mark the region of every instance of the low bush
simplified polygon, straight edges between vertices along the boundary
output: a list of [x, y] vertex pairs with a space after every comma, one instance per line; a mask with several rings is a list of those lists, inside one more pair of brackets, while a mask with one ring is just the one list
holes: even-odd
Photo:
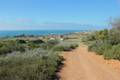
[[70, 48], [71, 47], [73, 49], [77, 48], [78, 46], [78, 44], [71, 44]]
[[97, 42], [90, 43], [92, 44], [88, 46], [90, 47], [88, 47], [90, 51], [94, 51], [97, 52], [95, 53], [99, 55], [103, 55], [103, 54], [106, 50], [111, 49], [112, 45], [109, 44], [101, 41], [97, 41]]
[[119, 18], [116, 22], [116, 20], [112, 22], [112, 27], [114, 28], [110, 29], [107, 29], [93, 32], [87, 36], [85, 37], [83, 37], [83, 41], [87, 44], [89, 44], [88, 47], [89, 45], [89, 50], [91, 51], [95, 51], [97, 54], [104, 55], [104, 58], [107, 59], [115, 59], [120, 60], [120, 26], [119, 22], [120, 24], [120, 20]]
[[71, 46], [63, 46], [65, 52], [66, 51], [71, 51], [72, 50]]
[[90, 45], [88, 45], [89, 51], [93, 51], [97, 53], [95, 54], [103, 55], [105, 59], [115, 59], [120, 60], [120, 40], [119, 36], [120, 32], [118, 30], [113, 29], [109, 30], [104, 30], [95, 32], [87, 36], [90, 36], [87, 38], [86, 36], [84, 39], [85, 41], [84, 42]]
[[42, 40], [38, 39], [36, 40], [32, 40], [28, 42], [35, 44], [40, 44], [45, 42]]
[[104, 45], [103, 47], [102, 42], [100, 43], [99, 41], [95, 41], [97, 42], [92, 42], [94, 43], [90, 44], [88, 48], [89, 48], [89, 51], [94, 51], [98, 53], [96, 54], [102, 55], [104, 49]]
[[76, 48], [77, 47], [79, 46], [76, 44], [70, 44], [68, 45], [58, 45], [53, 48], [54, 51], [70, 51]]
[[49, 40], [46, 42], [50, 45], [57, 45], [59, 42], [59, 40], [55, 39], [51, 39], [53, 40]]
[[105, 51], [104, 54], [104, 58], [107, 59], [115, 59], [120, 60], [120, 44], [116, 45], [115, 45], [110, 49]]
[[60, 46], [56, 46], [52, 49], [55, 51], [64, 51], [64, 47], [59, 45]]
[[22, 53], [17, 53], [13, 55], [9, 55], [5, 57], [0, 57], [0, 80], [54, 80], [55, 78], [57, 69], [63, 59], [59, 55], [58, 57], [58, 53], [54, 52], [49, 53], [49, 51], [47, 51], [39, 49], [35, 49], [35, 50], [28, 51], [24, 53], [20, 54]]
[[0, 44], [1, 45], [0, 48], [0, 54], [5, 54], [10, 53], [16, 51], [21, 51], [21, 52], [25, 51], [25, 46], [21, 44], [19, 44], [15, 41], [2, 41]]
[[24, 40], [17, 39], [16, 42], [19, 44], [25, 44], [27, 42]]

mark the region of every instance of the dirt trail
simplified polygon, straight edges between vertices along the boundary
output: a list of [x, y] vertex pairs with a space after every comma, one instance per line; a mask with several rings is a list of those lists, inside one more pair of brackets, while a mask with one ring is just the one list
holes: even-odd
[[65, 65], [62, 69], [59, 74], [61, 78], [60, 80], [120, 80], [120, 73], [115, 70], [114, 68], [107, 64], [104, 64], [104, 61], [101, 60], [105, 60], [100, 58], [101, 57], [96, 57], [95, 54], [90, 53], [92, 52], [88, 52], [87, 47], [83, 45], [79, 47], [75, 50], [71, 52], [65, 52], [65, 54], [63, 54], [63, 57], [66, 59], [64, 63]]

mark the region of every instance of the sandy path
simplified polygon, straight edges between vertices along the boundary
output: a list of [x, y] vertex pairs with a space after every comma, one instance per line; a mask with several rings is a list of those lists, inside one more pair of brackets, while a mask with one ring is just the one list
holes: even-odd
[[60, 72], [60, 75], [61, 79], [59, 80], [120, 80], [120, 73], [118, 72], [112, 67], [107, 64], [102, 63], [105, 61], [102, 61], [99, 57], [93, 56], [96, 54], [91, 54], [93, 53], [87, 51], [87, 47], [83, 45], [79, 47], [75, 50], [71, 52], [65, 52], [65, 54], [63, 54], [63, 57], [66, 59], [64, 63], [65, 65]]

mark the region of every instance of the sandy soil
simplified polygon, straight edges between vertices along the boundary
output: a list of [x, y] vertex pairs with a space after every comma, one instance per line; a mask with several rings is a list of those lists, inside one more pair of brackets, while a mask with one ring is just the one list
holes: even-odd
[[100, 56], [96, 55], [91, 52], [88, 52], [87, 47], [88, 46], [82, 45], [81, 46], [76, 49], [76, 50], [69, 52], [65, 52], [63, 55], [63, 56], [66, 60], [64, 62], [65, 65], [64, 66], [60, 72], [59, 74], [61, 78], [60, 80], [120, 80], [120, 62], [118, 61], [111, 60], [111, 61], [104, 60], [102, 56]]

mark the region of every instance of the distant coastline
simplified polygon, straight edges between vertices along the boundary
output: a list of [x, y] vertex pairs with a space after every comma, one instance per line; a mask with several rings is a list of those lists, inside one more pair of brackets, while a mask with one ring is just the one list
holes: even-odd
[[6, 30], [2, 30], [1, 32], [0, 30], [0, 37], [11, 37], [19, 35], [30, 35], [37, 36], [41, 36], [44, 35], [42, 36], [47, 35], [61, 35], [73, 33], [80, 32], [86, 32], [89, 30], [8, 30], [10, 31]]

